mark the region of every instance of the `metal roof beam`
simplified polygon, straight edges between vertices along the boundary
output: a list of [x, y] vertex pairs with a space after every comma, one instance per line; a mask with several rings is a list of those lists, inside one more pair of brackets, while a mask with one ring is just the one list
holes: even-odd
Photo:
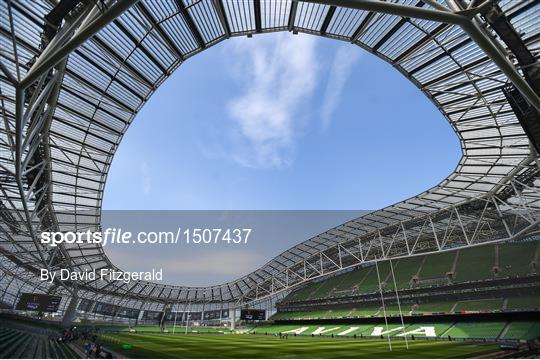
[[231, 32], [227, 17], [226, 18], [226, 13], [223, 5], [222, 0], [213, 0], [213, 3], [219, 18], [220, 22], [225, 33], [226, 38], [230, 38], [231, 34]]
[[298, 1], [293, 0], [291, 3], [291, 7], [289, 16], [288, 21], [288, 27], [287, 25], [288, 31], [293, 31], [294, 23], [296, 16], [298, 5]]
[[443, 81], [450, 78], [455, 75], [462, 73], [466, 72], [465, 71], [480, 65], [488, 61], [488, 58], [484, 57], [479, 59], [478, 59], [462, 67], [449, 72], [438, 77], [427, 82], [422, 85], [423, 88], [427, 88], [441, 81]]
[[447, 56], [452, 54], [453, 52], [458, 50], [471, 43], [472, 39], [467, 37], [465, 40], [459, 43], [448, 49], [444, 52], [438, 55], [431, 58], [427, 61], [425, 62], [413, 69], [408, 73], [413, 74], [414, 74], [419, 71], [428, 67], [440, 60], [446, 58]]
[[184, 58], [182, 53], [176, 45], [172, 40], [165, 32], [157, 22], [149, 11], [143, 3], [139, 2], [137, 5], [137, 7], [140, 11], [152, 25], [153, 27], [159, 35], [165, 42], [172, 52], [174, 52], [176, 56], [179, 60], [183, 60]]
[[394, 62], [399, 63], [404, 59], [427, 44], [431, 40], [449, 27], [449, 24], [440, 24], [428, 34], [423, 38], [401, 54], [396, 58], [395, 57]]
[[[75, 51], [75, 55], [76, 54], [100, 71], [104, 74], [108, 76], [115, 81], [141, 101], [145, 98], [142, 96], [125, 83], [123, 80], [108, 71], [100, 64], [85, 54], [80, 49]], [[84, 79], [78, 74], [67, 68], [67, 74], [74, 77], [79, 81], [92, 88], [94, 91], [98, 92], [101, 90], [93, 84], [90, 83]], [[110, 100], [115, 102], [122, 107], [130, 111], [134, 111], [130, 107], [124, 104], [121, 100], [113, 98], [109, 96]]]
[[[408, 18], [403, 17], [392, 29], [391, 29], [380, 39], [378, 43], [374, 45], [373, 50], [376, 51], [383, 45], [398, 31], [408, 22]], [[417, 7], [423, 7], [424, 3], [423, 2], [419, 2], [414, 6]]]
[[373, 12], [369, 12], [360, 24], [353, 34], [351, 38], [351, 42], [354, 43], [361, 37], [367, 27], [371, 22], [375, 15], [375, 13]]
[[400, 28], [408, 22], [409, 21], [405, 18], [401, 18], [398, 23], [391, 29], [373, 46], [373, 50], [376, 51], [390, 39]]
[[506, 58], [506, 54], [503, 54], [500, 49], [478, 24], [475, 20], [475, 9], [468, 9], [468, 14], [463, 13], [455, 1], [456, 0], [448, 0], [452, 6], [452, 11], [435, 10], [412, 6], [404, 5], [382, 1], [364, 0], [307, 0], [307, 2], [329, 5], [342, 6], [355, 9], [362, 10], [376, 11], [399, 16], [417, 18], [451, 24], [459, 25], [467, 34], [490, 58], [514, 84], [533, 107], [540, 111], [540, 98], [524, 79], [511, 62]]
[[117, 0], [117, 2], [108, 9], [102, 12], [83, 27], [78, 29], [76, 34], [73, 37], [56, 49], [51, 49], [52, 52], [43, 58], [41, 57], [37, 60], [20, 83], [20, 88], [23, 89], [34, 82], [42, 75], [60, 62], [74, 50], [81, 45], [100, 30], [122, 14], [126, 10], [139, 0]]
[[202, 35], [196, 25], [193, 19], [189, 13], [183, 2], [183, 0], [178, 0], [176, 1], [179, 11], [181, 12], [182, 16], [189, 28], [197, 43], [199, 47], [199, 48], [203, 49], [206, 48], [206, 45]]
[[261, 33], [262, 31], [261, 11], [261, 1], [259, 0], [253, 0], [254, 7], [255, 27], [257, 33]]
[[122, 32], [126, 37], [134, 43], [136, 48], [141, 50], [148, 58], [154, 64], [158, 67], [163, 74], [167, 74], [167, 70], [148, 49], [144, 46], [141, 41], [137, 40], [133, 34], [116, 18], [113, 22]]
[[135, 68], [123, 59], [107, 44], [103, 40], [96, 36], [93, 40], [118, 62], [121, 66], [126, 68], [130, 72], [139, 80], [145, 84], [145, 85], [151, 89], [155, 89], [155, 85], [145, 76], [137, 69]]
[[461, 24], [469, 20], [463, 15], [448, 11], [444, 11], [431, 9], [426, 9], [421, 7], [405, 5], [385, 1], [365, 0], [304, 0], [305, 2], [344, 7], [368, 11], [378, 12], [405, 17], [416, 18], [452, 24]]
[[334, 6], [330, 6], [324, 20], [320, 30], [320, 34], [323, 35], [325, 35], [327, 31], [329, 25], [331, 21], [336, 10], [336, 7]]
[[[66, 74], [82, 82], [86, 85], [90, 87], [95, 91], [99, 93], [102, 90], [98, 88], [95, 85], [88, 82], [77, 74], [68, 68], [66, 68]], [[89, 58], [78, 49], [73, 52], [96, 67], [105, 74], [111, 77], [114, 77], [107, 72], [98, 64]], [[32, 45], [28, 43], [23, 39], [16, 37], [17, 43], [24, 47], [27, 51], [31, 52], [37, 56], [38, 52]], [[135, 92], [129, 87], [123, 83], [120, 79], [116, 78], [116, 81], [120, 84], [127, 90], [142, 101], [143, 99], [139, 94]], [[126, 105], [122, 104], [119, 99], [114, 99], [109, 95], [105, 92], [111, 101], [114, 101], [131, 112], [134, 111]], [[0, 27], [0, 33], [8, 37], [10, 33], [6, 30]], [[25, 66], [21, 64], [22, 68]], [[65, 91], [65, 88], [61, 89]]]

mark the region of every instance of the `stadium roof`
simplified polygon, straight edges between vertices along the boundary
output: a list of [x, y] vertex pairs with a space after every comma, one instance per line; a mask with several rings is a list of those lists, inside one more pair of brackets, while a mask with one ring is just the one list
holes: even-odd
[[[365, 262], [496, 241], [518, 239], [537, 230], [540, 222], [538, 145], [509, 100], [514, 95], [529, 113], [540, 109], [540, 102], [530, 70], [539, 59], [540, 29], [539, 5], [532, 1], [472, 1], [401, 0], [392, 2], [364, 0], [334, 1], [248, 0], [68, 1], [40, 1], [1, 1], [0, 6], [0, 71], [2, 122], [0, 133], [2, 230], [0, 237], [2, 300], [10, 305], [21, 290], [65, 293], [78, 291], [79, 297], [96, 299], [96, 294], [106, 301], [127, 306], [173, 302], [247, 302], [273, 295], [308, 280]], [[67, 245], [49, 249], [36, 242], [40, 230], [81, 231], [99, 228], [104, 187], [113, 156], [134, 117], [161, 83], [187, 59], [228, 38], [278, 31], [301, 32], [350, 42], [392, 64], [435, 104], [460, 138], [463, 157], [454, 171], [440, 184], [416, 196], [331, 229], [288, 250], [254, 272], [227, 284], [196, 288], [139, 282], [127, 284], [97, 280], [79, 284], [57, 283], [49, 287], [35, 278], [38, 268], [96, 269], [113, 266], [99, 245]], [[503, 19], [515, 28], [513, 42], [501, 35], [497, 20]], [[392, 174], [392, 164], [388, 164], [388, 175], [399, 181], [399, 174]], [[534, 59], [532, 64], [522, 64], [527, 57]]]

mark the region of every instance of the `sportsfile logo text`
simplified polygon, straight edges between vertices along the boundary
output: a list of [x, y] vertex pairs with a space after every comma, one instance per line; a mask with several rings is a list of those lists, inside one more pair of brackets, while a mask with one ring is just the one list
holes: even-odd
[[41, 232], [41, 243], [55, 247], [62, 243], [71, 244], [100, 244], [104, 246], [110, 243], [115, 243], [126, 244], [131, 242], [132, 236], [132, 232], [122, 232], [121, 229], [108, 228], [103, 232], [99, 231], [95, 232], [88, 230], [84, 232]]
[[132, 232], [114, 228], [108, 228], [103, 231], [94, 232], [89, 230], [82, 232], [41, 232], [41, 243], [55, 247], [62, 243], [71, 244], [100, 244], [105, 247], [108, 244], [175, 244], [179, 243], [192, 244], [225, 244], [232, 245], [247, 244], [248, 240], [252, 231], [252, 228], [184, 228], [178, 227], [176, 231], [161, 231], [139, 232], [134, 235]]

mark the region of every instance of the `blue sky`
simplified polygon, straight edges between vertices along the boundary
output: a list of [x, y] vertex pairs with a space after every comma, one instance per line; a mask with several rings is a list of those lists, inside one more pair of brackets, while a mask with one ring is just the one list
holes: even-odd
[[404, 77], [385, 62], [351, 44], [305, 35], [292, 36], [288, 32], [227, 40], [186, 61], [157, 91], [137, 116], [117, 151], [108, 177], [104, 201], [104, 209], [247, 209], [310, 210], [377, 209], [415, 195], [442, 180], [455, 168], [460, 156], [459, 142], [446, 121], [429, 100]]
[[[415, 195], [440, 182], [455, 168], [460, 156], [459, 141], [441, 114], [414, 85], [385, 62], [353, 45], [312, 36], [282, 33], [227, 40], [188, 60], [160, 87], [138, 115], [121, 143], [110, 170], [104, 198], [104, 209], [130, 210], [367, 210], [381, 208]], [[240, 247], [214, 246], [184, 246], [178, 250], [138, 245], [123, 247], [106, 246], [105, 251], [121, 269], [133, 271], [149, 270], [157, 265], [156, 258], [163, 269], [165, 282], [184, 285], [211, 285], [225, 282], [247, 274], [288, 248], [320, 232], [349, 220], [352, 213], [331, 212], [322, 214], [297, 213], [293, 215], [262, 217], [264, 226], [255, 228], [249, 244]], [[141, 217], [160, 229], [167, 226], [151, 219], [171, 219], [170, 227], [188, 225], [173, 213], [142, 213]], [[139, 224], [132, 213], [104, 212], [104, 223], [111, 219], [113, 227], [129, 228], [128, 224], [115, 221], [115, 216], [131, 219], [131, 226]], [[205, 227], [216, 227], [216, 221], [207, 220]], [[301, 224], [292, 216], [307, 216]]]

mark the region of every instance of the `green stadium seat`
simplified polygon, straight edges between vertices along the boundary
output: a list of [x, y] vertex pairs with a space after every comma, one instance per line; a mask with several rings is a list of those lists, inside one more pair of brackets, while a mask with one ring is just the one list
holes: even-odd
[[507, 303], [505, 311], [506, 310], [540, 310], [540, 294], [525, 296], [513, 297], [509, 297]]
[[52, 359], [75, 358], [81, 357], [67, 344], [49, 340], [45, 335], [35, 333], [7, 327], [0, 329], [0, 358], [41, 358]]
[[372, 306], [371, 307], [367, 307], [355, 308], [351, 310], [350, 316], [353, 317], [369, 317], [374, 316], [379, 313], [380, 307], [376, 306], [376, 307]]
[[515, 321], [510, 323], [506, 331], [502, 334], [501, 338], [508, 339], [529, 340], [536, 339], [540, 338], [540, 323], [536, 321]]
[[487, 246], [482, 246], [459, 250], [459, 257], [457, 263], [454, 279], [455, 282], [463, 282], [490, 279], [494, 277], [493, 269], [495, 264], [495, 249], [493, 245], [489, 245]]
[[454, 312], [467, 311], [498, 311], [502, 309], [503, 303], [503, 299], [501, 298], [499, 299], [483, 299], [475, 300], [459, 301], [454, 309]]
[[283, 300], [292, 302], [295, 301], [300, 301], [307, 300], [309, 296], [309, 295], [314, 289], [314, 285], [316, 284], [310, 284], [306, 286], [305, 287], [290, 293], [290, 294]]
[[457, 302], [451, 301], [449, 302], [441, 302], [423, 303], [418, 305], [413, 311], [415, 313], [450, 313], [454, 307], [456, 303]]
[[[387, 316], [399, 316], [400, 314], [400, 310], [398, 306], [396, 305], [387, 305], [385, 308]], [[411, 309], [411, 305], [401, 304], [401, 312], [403, 316], [408, 316], [410, 313]]]
[[406, 328], [406, 331], [410, 331], [421, 327], [433, 327], [435, 331], [436, 336], [438, 337], [442, 337], [445, 332], [454, 324], [452, 323], [419, 323], [421, 322], [412, 324]]
[[507, 322], [458, 322], [451, 327], [448, 331], [443, 334], [445, 336], [449, 336], [453, 338], [498, 338], [505, 326]]
[[340, 282], [335, 286], [334, 294], [338, 294], [344, 292], [349, 294], [354, 291], [354, 289], [360, 282], [365, 274], [365, 270], [354, 270], [356, 271], [351, 271], [347, 273], [342, 277]]
[[[398, 289], [407, 289], [411, 287], [413, 277], [417, 274], [420, 266], [419, 259], [418, 257], [413, 257], [409, 258], [403, 258], [393, 262], [395, 280]], [[391, 289], [393, 286], [393, 282], [389, 284]]]
[[[507, 322], [463, 322], [453, 323], [449, 322], [435, 323], [426, 322], [408, 323], [406, 321], [404, 329], [399, 323], [395, 324], [388, 324], [389, 333], [393, 336], [408, 336], [409, 338], [416, 332], [417, 337], [429, 336], [442, 337], [481, 339], [489, 338], [492, 339], [497, 338], [506, 331], [512, 337], [506, 336], [505, 338], [517, 339], [532, 338], [539, 335], [540, 328], [534, 322], [523, 322], [515, 325], [513, 332], [511, 332], [512, 326], [508, 326]], [[300, 335], [309, 336], [317, 331], [323, 330], [325, 335], [337, 335], [345, 333], [346, 336], [376, 336], [374, 332], [376, 327], [386, 333], [387, 329], [384, 322], [369, 324], [331, 324], [333, 323], [316, 324], [308, 323], [304, 324], [266, 325], [258, 326], [250, 331], [259, 334], [274, 334], [286, 332], [290, 332], [294, 330], [300, 331]], [[421, 328], [429, 328], [424, 330]]]
[[525, 276], [531, 273], [531, 267], [530, 265], [534, 258], [537, 246], [537, 242], [522, 242], [524, 243], [510, 244], [506, 244], [502, 246], [499, 246], [499, 256], [498, 277], [508, 277]]
[[377, 270], [376, 266], [371, 266], [366, 269], [365, 275], [361, 282], [359, 283], [357, 293], [371, 293], [379, 291], [379, 278], [382, 284], [390, 273], [390, 269], [389, 265], [385, 262], [380, 262], [378, 266], [379, 268], [379, 276], [377, 276]]
[[421, 269], [418, 275], [418, 283], [421, 284], [424, 282], [428, 282], [429, 285], [434, 281], [443, 282], [447, 282], [447, 273], [451, 272], [453, 264], [456, 255], [455, 251], [449, 252], [429, 255], [424, 257], [425, 259], [421, 265]]
[[[408, 289], [413, 282], [415, 287], [419, 287], [449, 284], [449, 275], [454, 283], [490, 279], [495, 277], [494, 270], [498, 272], [498, 277], [515, 276], [524, 276], [531, 272], [533, 268], [530, 265], [535, 255], [538, 241], [515, 244], [499, 244], [498, 261], [496, 257], [495, 245], [488, 245], [442, 253], [398, 259], [393, 262], [395, 279], [398, 289]], [[336, 298], [354, 295], [371, 293], [379, 291], [379, 282], [375, 266], [369, 266], [364, 268], [347, 272], [307, 286], [291, 293], [284, 299], [283, 303], [304, 301], [327, 298]], [[379, 262], [379, 273], [384, 291], [392, 291], [394, 286], [388, 261]]]
[[[524, 276], [534, 273], [534, 267], [531, 265], [537, 255], [540, 243], [537, 241], [518, 243], [506, 243], [495, 245], [485, 245], [441, 253], [402, 258], [393, 261], [395, 279], [398, 290], [414, 287], [426, 288], [434, 286], [517, 276]], [[307, 286], [291, 293], [284, 299], [283, 304], [330, 298], [335, 299], [357, 295], [379, 293], [379, 280], [375, 266], [369, 266], [344, 273]], [[526, 295], [517, 297], [482, 300], [423, 302], [417, 305], [403, 306], [402, 311], [404, 315], [424, 313], [445, 313], [467, 311], [493, 311], [540, 310], [540, 295]], [[375, 305], [363, 306], [357, 305], [347, 309], [339, 309], [290, 312], [286, 314], [277, 313], [273, 319], [325, 319], [382, 316], [381, 306]], [[390, 269], [389, 261], [379, 262], [379, 275], [385, 295], [388, 316], [395, 316], [399, 314], [393, 294], [394, 284]]]
[[318, 283], [319, 286], [314, 289], [309, 296], [309, 299], [317, 299], [326, 298], [331, 296], [335, 288], [339, 283], [342, 279], [344, 275], [341, 275], [334, 277]]
[[329, 319], [345, 318], [349, 317], [352, 310], [353, 309], [332, 309], [334, 310], [329, 310], [327, 314]]

